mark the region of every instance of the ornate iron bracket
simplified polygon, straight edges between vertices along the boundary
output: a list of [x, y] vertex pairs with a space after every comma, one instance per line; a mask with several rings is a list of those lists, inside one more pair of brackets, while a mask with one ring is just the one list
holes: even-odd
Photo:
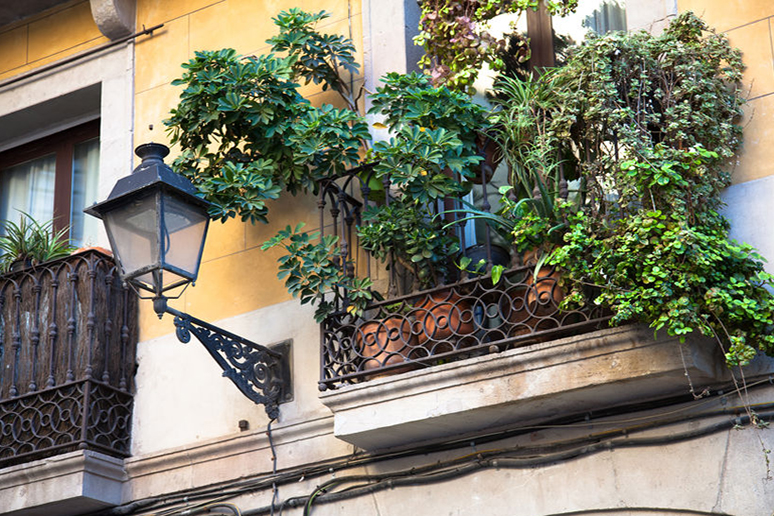
[[182, 343], [189, 343], [192, 333], [204, 346], [223, 371], [223, 375], [231, 380], [245, 396], [257, 404], [264, 405], [266, 412], [270, 419], [276, 419], [279, 414], [279, 404], [292, 398], [290, 379], [290, 345], [288, 341], [271, 349], [252, 342], [218, 327], [167, 306], [164, 298], [154, 301], [154, 308], [157, 314], [169, 313], [175, 316], [176, 336]]

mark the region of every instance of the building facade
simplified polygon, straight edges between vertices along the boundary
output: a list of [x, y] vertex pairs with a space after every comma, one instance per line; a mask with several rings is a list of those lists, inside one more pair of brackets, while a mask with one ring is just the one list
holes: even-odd
[[[149, 301], [130, 301], [128, 292], [105, 311], [61, 302], [83, 316], [68, 334], [68, 316], [0, 343], [4, 379], [0, 385], [0, 438], [13, 449], [0, 452], [0, 514], [21, 516], [106, 514], [429, 514], [470, 515], [725, 514], [737, 516], [771, 516], [774, 512], [773, 430], [747, 425], [745, 406], [772, 417], [774, 363], [761, 357], [747, 371], [747, 390], [741, 398], [716, 349], [697, 339], [681, 347], [645, 328], [629, 327], [557, 334], [523, 346], [321, 391], [321, 331], [310, 309], [291, 297], [277, 277], [277, 251], [260, 249], [281, 227], [319, 218], [316, 198], [299, 196], [291, 203], [274, 203], [270, 225], [231, 221], [211, 224], [197, 284], [169, 305], [265, 346], [290, 342], [291, 389], [276, 421], [238, 391], [196, 339], [181, 344], [169, 314], [159, 319]], [[22, 208], [40, 217], [68, 216], [79, 247], [109, 247], [103, 228], [80, 215], [81, 209], [107, 197], [116, 181], [139, 163], [132, 150], [144, 142], [170, 142], [163, 122], [178, 103], [181, 87], [171, 85], [195, 51], [231, 48], [244, 55], [264, 54], [276, 29], [271, 18], [293, 6], [332, 13], [318, 29], [352, 38], [362, 69], [350, 82], [373, 91], [384, 72], [413, 70], [418, 55], [409, 42], [420, 15], [412, 0], [300, 0], [294, 4], [269, 0], [44, 0], [27, 2], [0, 1], [0, 189], [0, 211], [23, 192], [33, 192]], [[774, 6], [767, 1], [627, 0], [626, 27], [658, 31], [678, 12], [693, 10], [741, 49], [746, 66], [745, 142], [725, 197], [733, 236], [757, 246], [763, 256], [774, 257], [774, 238], [766, 227], [768, 202], [774, 193], [774, 131], [768, 126], [774, 110]], [[101, 405], [61, 439], [45, 429], [52, 442], [25, 448], [24, 438], [39, 421], [67, 420], [95, 399], [61, 393], [82, 379], [78, 372], [61, 380], [23, 382], [24, 361], [59, 370], [68, 336], [84, 334], [83, 350], [72, 343], [69, 353], [82, 359], [84, 385], [113, 386], [104, 403], [125, 408], [112, 414]], [[73, 284], [72, 299], [94, 299], [95, 284], [76, 285], [74, 277], [104, 279], [107, 300], [121, 289], [103, 251], [86, 249], [59, 281]], [[332, 93], [310, 84], [300, 90], [314, 105], [334, 101]], [[2, 322], [12, 336], [13, 314], [49, 313], [20, 303]], [[0, 291], [9, 311], [16, 292], [27, 292], [21, 279]], [[90, 417], [95, 427], [111, 426], [103, 440], [86, 438]], [[50, 291], [57, 300], [59, 284], [40, 279], [42, 287], [25, 295]], [[48, 395], [74, 400], [75, 410], [49, 400]], [[61, 343], [59, 350], [34, 355], [48, 343]], [[698, 392], [707, 387], [709, 396], [693, 399], [688, 382]], [[38, 180], [37, 169], [49, 167], [57, 172]], [[35, 404], [56, 404], [56, 417]], [[386, 271], [373, 270], [377, 282]]]

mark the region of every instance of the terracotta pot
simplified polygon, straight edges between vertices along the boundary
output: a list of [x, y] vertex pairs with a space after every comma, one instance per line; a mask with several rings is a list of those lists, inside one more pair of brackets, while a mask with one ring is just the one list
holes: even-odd
[[470, 180], [475, 184], [483, 184], [482, 179], [488, 183], [491, 179], [502, 158], [502, 154], [496, 141], [485, 134], [478, 134], [476, 137], [476, 142], [479, 154], [484, 157], [480, 164], [472, 168], [475, 176]]
[[[408, 357], [417, 344], [417, 337], [411, 333], [411, 323], [406, 317], [394, 315], [382, 320], [372, 320], [362, 323], [356, 330], [355, 339], [356, 351], [362, 358], [360, 369], [364, 371], [378, 369], [391, 365], [404, 362]], [[418, 366], [412, 364], [372, 376], [375, 377], [385, 376], [405, 372], [416, 368]]]
[[536, 274], [532, 270], [526, 280], [526, 284], [528, 287], [526, 298], [527, 304], [533, 309], [533, 313], [540, 315], [547, 315], [556, 311], [559, 304], [564, 298], [564, 293], [559, 283], [561, 277], [561, 273], [551, 267], [541, 267]]
[[474, 315], [470, 301], [461, 297], [455, 293], [448, 291], [442, 291], [428, 295], [416, 305], [412, 315], [415, 320], [415, 330], [420, 346], [429, 341], [436, 341], [447, 340], [456, 336], [463, 336], [471, 334], [475, 330]]
[[536, 273], [535, 268], [538, 261], [539, 250], [524, 252], [523, 263], [530, 267], [523, 272], [524, 276], [521, 285], [509, 290], [504, 312], [510, 327], [507, 335], [512, 336], [525, 335], [557, 327], [558, 323], [554, 317], [559, 311], [559, 305], [564, 297], [564, 292], [560, 285], [561, 272], [551, 267], [540, 267]]

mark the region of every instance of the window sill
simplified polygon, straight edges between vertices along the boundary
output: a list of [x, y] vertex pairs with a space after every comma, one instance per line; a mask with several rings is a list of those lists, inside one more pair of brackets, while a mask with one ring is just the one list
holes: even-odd
[[632, 403], [689, 393], [687, 373], [696, 390], [731, 379], [715, 342], [697, 338], [689, 339], [681, 348], [674, 337], [654, 340], [652, 330], [645, 327], [627, 326], [569, 337], [374, 380], [321, 393], [320, 400], [334, 412], [334, 435], [365, 450], [393, 447], [490, 432]]

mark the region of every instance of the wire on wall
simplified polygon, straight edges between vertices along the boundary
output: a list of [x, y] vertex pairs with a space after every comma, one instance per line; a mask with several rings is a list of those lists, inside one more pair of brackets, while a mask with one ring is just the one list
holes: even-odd
[[[189, 514], [192, 508], [226, 501], [243, 495], [271, 489], [272, 495], [271, 504], [264, 507], [241, 511], [243, 516], [273, 515], [286, 509], [304, 507], [305, 514], [311, 514], [314, 505], [361, 496], [394, 487], [432, 483], [492, 468], [516, 469], [533, 467], [574, 459], [617, 448], [657, 446], [693, 439], [755, 423], [755, 419], [745, 412], [746, 405], [731, 406], [724, 391], [718, 391], [697, 401], [687, 396], [688, 403], [675, 408], [676, 399], [662, 400], [661, 405], [644, 404], [622, 407], [584, 416], [578, 414], [573, 421], [563, 420], [479, 436], [475, 440], [461, 439], [398, 451], [356, 454], [324, 460], [285, 470], [277, 470], [276, 455], [270, 423], [267, 429], [272, 457], [272, 473], [225, 483], [187, 490], [161, 497], [138, 501], [97, 513], [101, 516], [137, 514], [167, 516]], [[463, 454], [451, 459], [378, 475], [341, 475], [320, 484], [308, 495], [278, 501], [279, 486], [317, 478], [380, 462], [454, 450], [466, 450]], [[527, 446], [521, 445], [481, 449], [483, 445], [547, 429], [579, 430], [585, 428], [599, 428], [595, 433]], [[631, 437], [635, 434], [689, 422], [712, 419], [723, 418], [692, 430], [651, 437]], [[759, 423], [774, 420], [774, 401], [750, 405]], [[771, 383], [770, 379], [749, 384], [751, 389]], [[631, 414], [648, 409], [659, 411], [652, 414]], [[155, 509], [163, 512], [146, 512]]]

